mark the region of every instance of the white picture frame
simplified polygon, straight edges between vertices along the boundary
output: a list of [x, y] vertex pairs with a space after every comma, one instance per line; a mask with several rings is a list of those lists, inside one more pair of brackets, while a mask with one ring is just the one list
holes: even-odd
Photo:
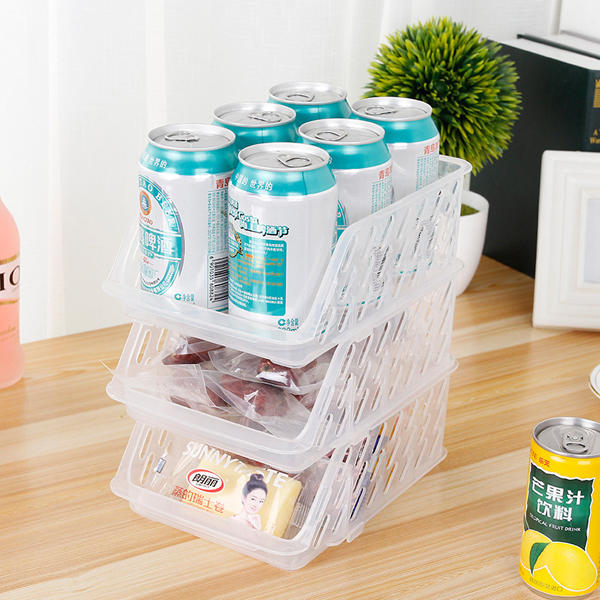
[[549, 327], [600, 330], [600, 153], [589, 152], [549, 151], [543, 153], [541, 175], [533, 320], [534, 327]]

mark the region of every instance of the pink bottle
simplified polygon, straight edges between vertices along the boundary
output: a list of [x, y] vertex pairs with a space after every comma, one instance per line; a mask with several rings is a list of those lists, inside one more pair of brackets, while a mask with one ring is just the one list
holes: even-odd
[[24, 356], [19, 337], [19, 282], [20, 278], [19, 235], [15, 221], [0, 199], [0, 388], [7, 387], [20, 380], [23, 374], [24, 364]]

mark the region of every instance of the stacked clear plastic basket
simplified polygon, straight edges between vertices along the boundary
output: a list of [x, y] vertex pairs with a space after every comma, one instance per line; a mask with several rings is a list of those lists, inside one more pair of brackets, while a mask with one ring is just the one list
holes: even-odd
[[[450, 353], [454, 306], [453, 276], [460, 267], [455, 256], [461, 192], [470, 165], [459, 159], [440, 157], [439, 180], [347, 228], [339, 239], [306, 321], [296, 332], [286, 332], [215, 311], [179, 303], [140, 290], [138, 280], [139, 258], [136, 230], [121, 249], [105, 287], [108, 293], [123, 299], [134, 322], [113, 378], [106, 390], [112, 398], [126, 405], [128, 413], [136, 422], [112, 488], [137, 513], [290, 570], [304, 566], [327, 547], [354, 539], [364, 529], [365, 523], [446, 457], [443, 443], [449, 376], [457, 364]], [[290, 367], [301, 367], [320, 357], [327, 356], [321, 382], [312, 388], [314, 402], [288, 426], [251, 427], [245, 420], [227, 418], [216, 410], [200, 410], [191, 402], [175, 401], [183, 395], [196, 393], [193, 369], [182, 378], [157, 360], [187, 337], [198, 338]], [[245, 461], [284, 473], [301, 483], [284, 528], [275, 535], [205, 510], [172, 495], [172, 479], [181, 469], [182, 450], [191, 444], [204, 444]], [[373, 273], [376, 269], [382, 285], [372, 286]]]

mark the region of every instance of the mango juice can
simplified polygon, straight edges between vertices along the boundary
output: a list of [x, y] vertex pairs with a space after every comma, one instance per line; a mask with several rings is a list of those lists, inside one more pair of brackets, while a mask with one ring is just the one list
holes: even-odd
[[330, 164], [330, 155], [320, 147], [297, 143], [268, 143], [249, 146], [239, 152], [239, 161], [229, 185], [229, 313], [271, 325], [279, 329], [290, 331], [298, 329], [307, 316], [330, 260], [336, 232], [338, 189]]
[[298, 127], [306, 122], [319, 119], [334, 118], [348, 118], [351, 114], [351, 109], [347, 101], [347, 92], [341, 88], [327, 83], [315, 82], [287, 82], [273, 86], [269, 91], [269, 101], [288, 106], [296, 112], [296, 126]]
[[140, 160], [139, 171], [139, 212], [140, 286], [142, 290], [167, 297], [178, 303], [193, 304], [216, 310], [225, 310], [227, 306], [227, 199], [228, 183], [236, 163], [235, 134], [227, 129], [211, 125], [182, 123], [158, 127], [148, 133], [148, 144]]
[[214, 110], [214, 124], [231, 130], [236, 136], [235, 146], [238, 151], [250, 145], [273, 142], [296, 142], [295, 111], [290, 107], [269, 102], [239, 102], [220, 106]]
[[531, 446], [528, 485], [524, 513], [524, 531], [522, 535], [519, 570], [522, 579], [535, 591], [546, 597], [574, 597], [586, 595], [597, 588], [600, 557], [600, 423], [585, 419], [572, 417], [560, 417], [545, 420], [534, 427]]

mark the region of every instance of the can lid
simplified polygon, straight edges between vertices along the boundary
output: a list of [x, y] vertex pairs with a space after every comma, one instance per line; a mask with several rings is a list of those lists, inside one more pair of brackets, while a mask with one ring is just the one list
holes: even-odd
[[558, 417], [545, 420], [534, 427], [533, 436], [536, 442], [541, 446], [554, 453], [565, 456], [591, 458], [600, 456], [600, 423], [586, 419], [574, 417]]
[[296, 114], [292, 108], [271, 102], [239, 102], [221, 106], [215, 109], [214, 114], [214, 119], [225, 125], [261, 128], [283, 125], [291, 123], [295, 120]]
[[362, 145], [374, 143], [383, 140], [385, 133], [384, 129], [377, 124], [357, 119], [332, 118], [306, 122], [298, 130], [299, 134], [305, 139], [310, 142], [334, 145]]
[[155, 146], [166, 149], [184, 151], [204, 151], [221, 149], [230, 145], [235, 141], [235, 134], [229, 130], [219, 126], [204, 124], [176, 123], [163, 126], [151, 130], [148, 135], [149, 142]]
[[328, 104], [342, 101], [346, 99], [347, 95], [346, 91], [339, 87], [327, 83], [317, 82], [286, 82], [273, 86], [269, 91], [269, 97], [277, 102], [281, 102], [301, 105], [320, 104]]
[[360, 117], [383, 121], [410, 121], [423, 119], [432, 115], [432, 108], [429, 104], [415, 99], [400, 97], [370, 97], [355, 102], [351, 107], [354, 114]]
[[240, 163], [250, 167], [269, 171], [286, 172], [296, 172], [313, 170], [327, 165], [331, 161], [329, 154], [324, 150], [315, 146], [311, 146], [304, 144], [288, 142], [276, 143], [278, 142], [251, 145], [243, 149], [238, 155]]

